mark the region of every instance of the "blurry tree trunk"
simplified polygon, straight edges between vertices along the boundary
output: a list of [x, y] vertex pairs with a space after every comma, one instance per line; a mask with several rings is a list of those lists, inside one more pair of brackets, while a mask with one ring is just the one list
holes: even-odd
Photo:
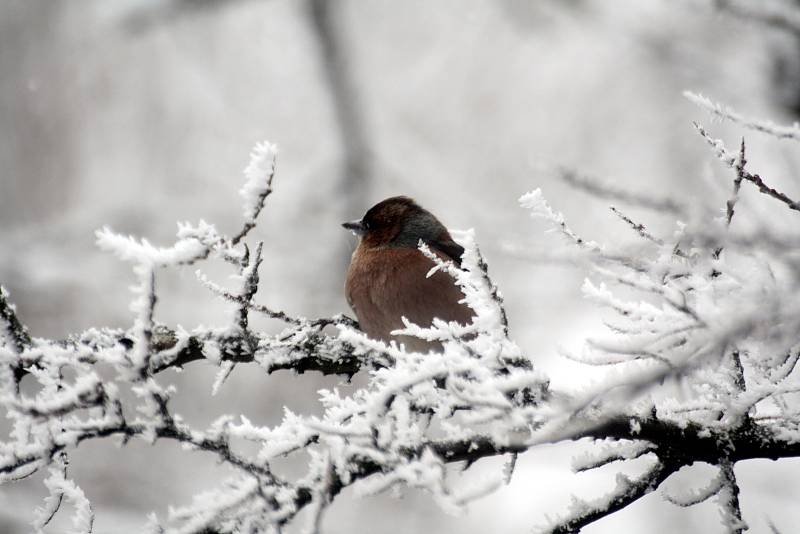
[[[342, 150], [342, 160], [339, 193], [341, 197], [342, 216], [351, 218], [361, 213], [365, 209], [369, 193], [369, 176], [371, 164], [371, 155], [366, 133], [359, 97], [351, 67], [351, 57], [347, 52], [341, 12], [342, 3], [325, 0], [309, 0], [308, 7], [311, 21], [320, 51], [321, 66], [329, 88]], [[349, 261], [350, 249], [340, 255], [343, 260]]]

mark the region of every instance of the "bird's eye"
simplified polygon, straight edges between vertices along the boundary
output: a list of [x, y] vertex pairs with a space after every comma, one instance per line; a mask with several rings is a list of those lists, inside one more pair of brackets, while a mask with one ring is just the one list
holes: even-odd
[[362, 224], [365, 230], [370, 230], [372, 227], [371, 223], [367, 221], [362, 221]]

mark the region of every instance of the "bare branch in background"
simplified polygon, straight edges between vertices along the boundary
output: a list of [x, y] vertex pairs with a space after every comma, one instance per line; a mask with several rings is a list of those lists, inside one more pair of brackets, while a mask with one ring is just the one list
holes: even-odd
[[713, 8], [743, 20], [760, 24], [796, 35], [800, 35], [800, 10], [797, 6], [785, 1], [773, 2], [760, 2], [756, 3], [739, 0], [713, 0], [711, 3]]
[[217, 10], [222, 7], [232, 4], [235, 0], [161, 0], [157, 2], [134, 7], [125, 17], [122, 22], [126, 30], [134, 34], [138, 34], [149, 30], [156, 25], [169, 23], [180, 17], [191, 16]]
[[661, 212], [676, 214], [685, 213], [685, 208], [680, 201], [670, 198], [659, 198], [649, 193], [639, 193], [619, 188], [595, 178], [581, 174], [574, 170], [562, 167], [558, 171], [557, 176], [566, 183], [575, 188], [583, 191], [597, 198], [613, 200], [630, 205]]

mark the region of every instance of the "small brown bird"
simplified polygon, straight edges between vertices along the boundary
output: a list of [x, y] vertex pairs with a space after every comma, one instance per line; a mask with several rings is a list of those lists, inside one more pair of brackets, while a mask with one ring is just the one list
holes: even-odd
[[447, 230], [433, 214], [419, 206], [412, 198], [397, 196], [382, 201], [368, 210], [362, 219], [344, 223], [343, 227], [352, 231], [360, 237], [360, 242], [353, 254], [346, 278], [345, 291], [348, 302], [355, 313], [363, 331], [373, 338], [385, 341], [395, 340], [416, 351], [441, 350], [441, 345], [410, 336], [392, 336], [391, 331], [404, 327], [401, 316], [422, 327], [430, 326], [434, 317], [463, 324], [470, 323], [474, 313], [469, 307], [459, 302], [464, 296], [449, 274], [439, 271], [426, 279], [426, 275], [435, 264], [417, 249], [420, 239], [442, 259], [451, 260], [459, 267], [464, 249], [454, 241]]

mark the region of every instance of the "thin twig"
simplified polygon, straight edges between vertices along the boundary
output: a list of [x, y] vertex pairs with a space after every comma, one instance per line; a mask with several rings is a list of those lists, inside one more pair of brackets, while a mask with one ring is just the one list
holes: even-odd
[[22, 352], [31, 345], [31, 338], [26, 327], [20, 321], [17, 316], [15, 307], [8, 299], [8, 293], [4, 287], [0, 285], [0, 318], [5, 324], [5, 330], [14, 350], [18, 353]]
[[741, 183], [745, 176], [745, 166], [747, 162], [745, 150], [745, 138], [742, 137], [741, 142], [739, 156], [735, 166], [736, 172], [736, 177], [734, 178], [732, 195], [726, 204], [726, 222], [729, 227], [734, 215], [735, 205], [738, 199]]
[[734, 122], [740, 124], [746, 128], [770, 135], [779, 139], [789, 139], [800, 141], [800, 125], [796, 124], [789, 126], [782, 126], [769, 121], [751, 119], [743, 116], [731, 108], [712, 101], [702, 95], [693, 93], [689, 91], [684, 91], [684, 96], [693, 103], [705, 109], [714, 115]]
[[663, 245], [664, 244], [663, 240], [655, 237], [647, 231], [644, 225], [640, 223], [636, 223], [612, 205], [609, 209], [614, 213], [642, 237], [659, 245]]

